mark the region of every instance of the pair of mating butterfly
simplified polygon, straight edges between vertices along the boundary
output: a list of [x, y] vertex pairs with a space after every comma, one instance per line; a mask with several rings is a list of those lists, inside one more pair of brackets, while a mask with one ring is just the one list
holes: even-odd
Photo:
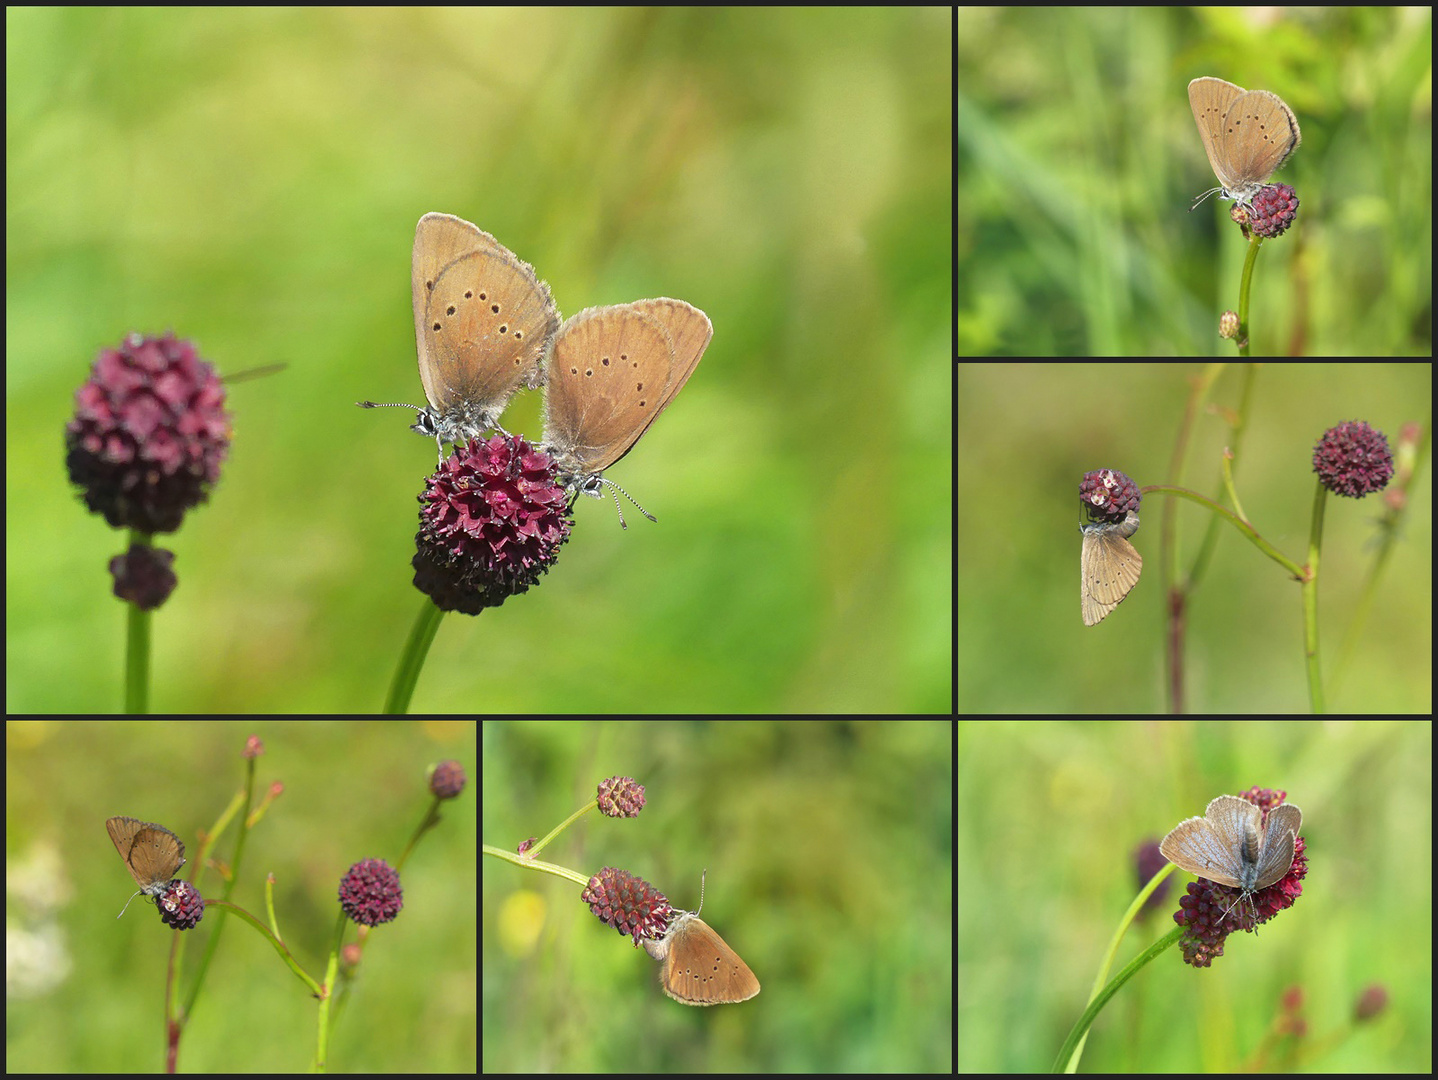
[[[429, 212], [418, 222], [412, 261], [412, 289], [419, 371], [428, 403], [411, 429], [442, 442], [462, 443], [490, 429], [504, 433], [497, 420], [518, 389], [545, 386], [543, 449], [554, 459], [557, 480], [571, 493], [601, 498], [602, 472], [626, 454], [690, 378], [713, 334], [706, 314], [684, 301], [663, 298], [585, 309], [561, 323], [548, 286], [537, 278], [533, 268], [475, 225], [451, 215]], [[372, 402], [360, 402], [361, 407], [382, 407]]]

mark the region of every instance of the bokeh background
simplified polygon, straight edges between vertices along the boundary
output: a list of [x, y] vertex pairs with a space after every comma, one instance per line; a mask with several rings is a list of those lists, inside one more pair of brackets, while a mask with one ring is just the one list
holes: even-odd
[[[1065, 1038], [1086, 1007], [1111, 945], [1113, 975], [1173, 928], [1172, 915], [1192, 876], [1175, 870], [1116, 946], [1113, 940], [1142, 886], [1134, 855], [1221, 794], [1239, 794], [1254, 786], [1282, 790], [1302, 811], [1309, 870], [1296, 904], [1252, 934], [1231, 935], [1221, 958], [1205, 971], [1185, 965], [1176, 946], [1162, 952], [1117, 992], [1091, 1028], [1079, 1074], [1429, 1072], [1432, 1065], [1432, 726], [1425, 721], [959, 723], [957, 738], [958, 1073], [1048, 1072]], [[1355, 1022], [1355, 1003], [1375, 985], [1387, 993], [1388, 1009], [1369, 1023]], [[1290, 1007], [1305, 1027], [1302, 1038], [1278, 1035]]]
[[[1145, 713], [1164, 709], [1165, 582], [1200, 576], [1185, 607], [1184, 670], [1187, 707], [1205, 713], [1303, 712], [1309, 708], [1300, 586], [1232, 526], [1224, 525], [1206, 563], [1198, 558], [1211, 518], [1207, 510], [1181, 497], [1145, 494], [1133, 543], [1144, 560], [1141, 579], [1124, 601], [1094, 628], [1082, 625], [1079, 598], [1079, 484], [1085, 472], [1109, 467], [1125, 472], [1141, 486], [1176, 483], [1229, 506], [1221, 486], [1222, 455], [1227, 447], [1240, 447], [1234, 481], [1245, 512], [1265, 539], [1300, 564], [1306, 561], [1315, 496], [1312, 449], [1329, 426], [1359, 418], [1385, 433], [1394, 451], [1404, 424], [1431, 426], [1432, 366], [1417, 364], [1261, 365], [1249, 384], [1246, 366], [1169, 364], [961, 365], [958, 372], [958, 490], [976, 496], [961, 513], [957, 542], [957, 699], [960, 713]], [[1329, 708], [1336, 712], [1432, 712], [1432, 467], [1425, 443], [1396, 542], [1385, 565], [1377, 566], [1382, 495], [1360, 500], [1330, 497], [1326, 503], [1318, 596], [1319, 637]], [[1240, 437], [1229, 425], [1240, 414], [1245, 428]]]
[[[315, 1056], [319, 1004], [266, 938], [244, 920], [211, 904], [196, 929], [185, 933], [173, 984], [167, 984], [174, 933], [160, 922], [156, 908], [140, 897], [116, 920], [135, 887], [103, 824], [113, 815], [163, 824], [183, 841], [188, 862], [181, 872], [208, 900], [225, 899], [265, 924], [270, 897], [280, 934], [301, 968], [322, 982], [339, 923], [339, 878], [355, 861], [378, 857], [401, 869], [405, 906], [395, 921], [372, 929], [350, 989], [334, 1001], [328, 1065], [332, 1072], [473, 1073], [477, 1066], [476, 727], [474, 722], [95, 721], [13, 720], [6, 724], [7, 1072], [156, 1074], [164, 1070], [166, 1000], [187, 1019], [177, 1061], [180, 1073], [303, 1074]], [[439, 824], [414, 840], [432, 805], [427, 770], [449, 758], [466, 768], [470, 786], [441, 806]], [[254, 809], [265, 807], [237, 859], [242, 801], [248, 787]], [[251, 734], [262, 740], [265, 751], [251, 762], [241, 756]], [[357, 927], [344, 923], [344, 942], [356, 941]], [[207, 853], [201, 839], [222, 824]]]
[[1432, 355], [1432, 9], [1428, 7], [1287, 7], [1254, 5], [1222, 7], [957, 7], [956, 157], [957, 352], [967, 356], [1233, 355], [1233, 344], [1217, 338], [1217, 314], [1236, 307], [1246, 243], [1227, 215], [1232, 204], [1212, 199], [1190, 214], [1191, 200], [1215, 184], [1186, 96], [1189, 81], [1205, 75], [1277, 93], [1298, 115], [1303, 142], [1275, 178], [1295, 187], [1301, 203], [1297, 225], [1259, 252], [1252, 293], [1253, 355]]
[[499, 1073], [946, 1073], [952, 1070], [952, 721], [838, 722], [807, 720], [678, 722], [483, 722], [483, 841], [508, 853], [529, 836], [543, 837], [589, 801], [605, 777], [630, 776], [646, 788], [646, 808], [635, 818], [613, 819], [591, 810], [569, 824], [538, 857], [588, 876], [609, 865], [643, 877], [684, 910], [699, 907], [701, 873], [708, 868], [702, 917], [752, 967], [762, 991], [747, 1003], [686, 1007], [662, 994], [658, 963], [589, 913], [573, 881], [490, 857], [483, 858], [483, 1070]]
[[[425, 211], [453, 212], [492, 233], [547, 279], [562, 312], [663, 294], [687, 299], [710, 314], [716, 336], [685, 391], [612, 475], [659, 519], [620, 529], [612, 505], [582, 499], [574, 537], [542, 586], [479, 619], [448, 619], [435, 642], [413, 708], [498, 710], [947, 711], [951, 704], [951, 16], [948, 9], [416, 9], [7, 9], [7, 702], [13, 710], [89, 710], [117, 704], [124, 624], [105, 566], [123, 541], [81, 507], [64, 477], [61, 432], [95, 354], [132, 331], [176, 330], [226, 373], [284, 360], [286, 372], [231, 387], [236, 437], [222, 486], [166, 546], [176, 550], [180, 589], [156, 619], [156, 709], [371, 709], [381, 702], [422, 597], [410, 584], [418, 495], [435, 453], [398, 412], [356, 410], [355, 400], [420, 402], [409, 286], [414, 224]], [[504, 416], [508, 428], [539, 438], [540, 396], [521, 394]]]

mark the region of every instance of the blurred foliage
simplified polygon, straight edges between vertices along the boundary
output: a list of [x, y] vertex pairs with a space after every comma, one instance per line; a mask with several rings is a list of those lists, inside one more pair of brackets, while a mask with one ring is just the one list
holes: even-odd
[[[958, 535], [957, 699], [962, 714], [1148, 713], [1164, 707], [1167, 584], [1181, 581], [1187, 592], [1184, 620], [1185, 701], [1194, 711], [1243, 714], [1304, 711], [1309, 703], [1303, 654], [1303, 607], [1298, 583], [1229, 524], [1220, 527], [1208, 559], [1199, 565], [1212, 511], [1171, 494], [1145, 493], [1134, 543], [1144, 561], [1141, 579], [1117, 610], [1094, 628], [1082, 625], [1079, 596], [1079, 483], [1088, 470], [1114, 467], [1141, 485], [1176, 484], [1228, 505], [1221, 479], [1225, 451], [1235, 450], [1234, 483], [1245, 512], [1264, 538], [1301, 566], [1307, 559], [1316, 484], [1311, 450], [1328, 426], [1359, 418], [1384, 431], [1395, 450], [1404, 425], [1431, 426], [1432, 367], [1428, 364], [1259, 364], [1243, 411], [1244, 364], [963, 364], [959, 367], [958, 461], [979, 496]], [[1422, 457], [1390, 560], [1378, 565], [1382, 496], [1326, 501], [1318, 605], [1323, 677], [1331, 681], [1349, 632], [1360, 630], [1331, 711], [1425, 713], [1432, 710], [1432, 462]], [[1211, 379], [1208, 391], [1195, 399], [1192, 388]]]
[[[1163, 951], [1118, 990], [1090, 1030], [1078, 1074], [1283, 1072], [1344, 1072], [1356, 1061], [1377, 1073], [1427, 1072], [1432, 1059], [1431, 937], [1432, 723], [1426, 719], [1390, 721], [959, 722], [956, 752], [958, 1073], [1001, 1074], [1045, 1071], [1088, 1002], [1113, 945], [1111, 977], [1175, 927], [1171, 918], [1192, 876], [1176, 871], [1157, 888], [1168, 890], [1115, 940], [1128, 908], [1152, 874], [1139, 877], [1139, 859], [1185, 817], [1201, 816], [1210, 798], [1257, 786], [1283, 790], [1302, 811], [1308, 870], [1297, 902], [1254, 934], [1231, 934], [1220, 959], [1203, 971], [1185, 965], [1176, 946]], [[1390, 1008], [1372, 1023], [1355, 1022], [1355, 1004], [1373, 984], [1387, 990]], [[1306, 1034], [1286, 1035], [1294, 1022], [1307, 1026]]]
[[[339, 922], [337, 891], [340, 877], [354, 862], [373, 856], [401, 868], [405, 908], [395, 920], [371, 931], [350, 985], [331, 1010], [330, 1067], [335, 1071], [469, 1073], [477, 1066], [477, 898], [474, 887], [478, 798], [476, 727], [473, 721], [284, 722], [286, 721], [10, 721], [5, 729], [9, 980], [6, 1034], [7, 1064], [14, 1072], [130, 1073], [164, 1069], [166, 1007], [186, 1015], [178, 1062], [179, 1072], [303, 1073], [315, 1054], [319, 1004], [262, 934], [215, 902], [222, 899], [267, 924], [269, 900], [284, 944], [307, 973], [322, 981]], [[181, 837], [188, 862], [179, 875], [198, 886], [208, 905], [197, 928], [185, 932], [173, 985], [167, 984], [175, 941], [153, 905], [138, 899], [116, 920], [135, 887], [103, 824], [117, 814], [158, 822]], [[428, 768], [451, 757], [465, 767], [470, 781], [463, 794], [440, 805], [438, 824], [409, 846], [429, 810]], [[240, 821], [230, 810], [249, 784], [256, 816], [239, 857]], [[241, 756], [250, 735], [263, 741], [263, 752], [251, 762]], [[355, 943], [358, 928], [346, 922], [343, 940]]]
[[[221, 488], [176, 538], [180, 591], [156, 621], [156, 708], [365, 710], [380, 703], [421, 596], [409, 586], [416, 496], [434, 453], [397, 412], [361, 412], [355, 400], [422, 401], [415, 365], [408, 264], [416, 220], [434, 209], [471, 219], [538, 268], [563, 310], [671, 294], [705, 309], [715, 340], [683, 394], [612, 475], [660, 519], [620, 531], [612, 507], [582, 499], [575, 537], [541, 587], [477, 621], [450, 620], [437, 639], [414, 708], [945, 711], [950, 707], [951, 201], [950, 15], [947, 9], [13, 9], [7, 9], [7, 489], [11, 545], [26, 552], [24, 569], [9, 561], [8, 705], [17, 710], [103, 709], [118, 701], [122, 611], [109, 597], [106, 560], [122, 544], [67, 491], [59, 447], [74, 392], [96, 353], [131, 331], [176, 330], [226, 373], [285, 360], [285, 373], [232, 387], [236, 440]], [[539, 394], [513, 403], [505, 426], [539, 437]], [[92, 661], [79, 672], [62, 639]]]
[[1296, 188], [1300, 202], [1297, 225], [1259, 252], [1252, 296], [1253, 355], [1423, 356], [1432, 354], [1432, 9], [1427, 7], [962, 7], [957, 8], [956, 157], [957, 353], [966, 356], [1234, 356], [1234, 345], [1217, 337], [1219, 313], [1236, 308], [1246, 243], [1218, 199], [1188, 213], [1192, 199], [1215, 184], [1186, 95], [1189, 80], [1203, 75], [1277, 93], [1299, 117], [1303, 143], [1275, 178]]
[[590, 810], [568, 825], [538, 858], [588, 876], [610, 865], [644, 877], [683, 910], [699, 907], [701, 873], [707, 869], [702, 917], [752, 967], [762, 991], [748, 1002], [700, 1008], [678, 1004], [661, 993], [656, 962], [590, 913], [573, 881], [490, 857], [482, 860], [483, 1072], [861, 1073], [882, 1062], [881, 1071], [903, 1074], [946, 1073], [952, 1070], [952, 721], [855, 722], [789, 721], [484, 722], [483, 841], [511, 852], [524, 837], [546, 834], [594, 797], [598, 783], [609, 776], [630, 776], [646, 788], [646, 806], [636, 819], [610, 819]]

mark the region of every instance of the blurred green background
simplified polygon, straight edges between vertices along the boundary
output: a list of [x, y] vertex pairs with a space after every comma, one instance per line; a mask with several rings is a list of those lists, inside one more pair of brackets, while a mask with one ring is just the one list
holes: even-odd
[[1232, 204], [1213, 199], [1189, 214], [1191, 200], [1215, 184], [1186, 96], [1189, 80], [1206, 75], [1277, 93], [1297, 113], [1303, 143], [1275, 178], [1296, 188], [1301, 204], [1296, 226], [1259, 252], [1252, 296], [1253, 355], [1432, 355], [1432, 9], [1428, 7], [1073, 7], [1063, 8], [957, 8], [957, 352], [961, 355], [1232, 355], [1235, 348], [1217, 337], [1217, 316], [1236, 305], [1246, 244], [1227, 214]]
[[[542, 586], [475, 621], [451, 618], [440, 632], [414, 702], [415, 710], [942, 710], [951, 707], [951, 17], [947, 9], [7, 10], [7, 705], [16, 710], [96, 709], [118, 704], [124, 610], [110, 595], [106, 562], [122, 543], [67, 487], [61, 433], [95, 354], [131, 331], [176, 330], [226, 373], [285, 360], [284, 373], [230, 388], [237, 437], [219, 490], [166, 545], [176, 551], [180, 588], [155, 623], [156, 709], [369, 709], [380, 703], [422, 597], [410, 585], [417, 496], [435, 453], [399, 413], [356, 410], [356, 399], [420, 402], [408, 278], [415, 221], [428, 210], [455, 213], [491, 232], [547, 278], [562, 312], [656, 295], [680, 296], [710, 314], [715, 338], [683, 394], [612, 475], [659, 519], [621, 530], [611, 505], [582, 499], [574, 537]], [[505, 415], [506, 427], [539, 437], [540, 395], [522, 394]]]
[[[1134, 854], [1188, 817], [1201, 816], [1210, 798], [1258, 786], [1283, 790], [1302, 812], [1309, 870], [1296, 904], [1252, 934], [1230, 935], [1221, 958], [1205, 971], [1186, 966], [1175, 946], [1157, 956], [1110, 1000], [1089, 1035], [1078, 1073], [1427, 1073], [1432, 1065], [1432, 726], [1426, 721], [1341, 722], [959, 723], [957, 739], [958, 1073], [1047, 1072], [1069, 1031], [1082, 1014], [1125, 912], [1140, 890]], [[1169, 888], [1116, 945], [1113, 975], [1173, 928], [1172, 915], [1192, 876], [1176, 870], [1158, 889]], [[1354, 1023], [1355, 1001], [1370, 985], [1385, 989], [1390, 1007], [1372, 1023]], [[1282, 1039], [1275, 1030], [1287, 1013], [1280, 995], [1292, 993], [1307, 1037]]]
[[531, 1073], [946, 1073], [952, 1070], [952, 722], [808, 722], [484, 722], [483, 842], [511, 852], [527, 836], [542, 837], [591, 799], [605, 777], [630, 776], [645, 787], [646, 806], [637, 818], [611, 819], [591, 810], [569, 825], [538, 857], [588, 876], [609, 865], [643, 877], [686, 911], [699, 907], [701, 873], [708, 868], [702, 917], [752, 967], [762, 991], [748, 1002], [707, 1007], [683, 1006], [662, 994], [657, 963], [591, 914], [578, 898], [583, 888], [563, 878], [489, 857], [483, 859], [483, 1071]]
[[[226, 917], [214, 956], [208, 951], [222, 920], [214, 905], [186, 938], [175, 984], [167, 988], [173, 933], [160, 922], [156, 908], [139, 898], [116, 920], [135, 887], [103, 824], [116, 814], [160, 823], [183, 840], [188, 861], [181, 874], [210, 901], [226, 897], [226, 875], [236, 875], [229, 902], [266, 922], [266, 876], [274, 874], [273, 903], [279, 931], [300, 967], [321, 981], [336, 934], [339, 877], [356, 861], [374, 856], [397, 866], [432, 803], [426, 771], [440, 760], [455, 759], [469, 772], [469, 787], [440, 809], [441, 821], [415, 844], [402, 870], [405, 905], [397, 920], [372, 930], [349, 994], [335, 1007], [329, 1066], [332, 1072], [469, 1073], [476, 1069], [475, 722], [9, 721], [6, 726], [7, 952], [6, 1070], [21, 1073], [159, 1073], [164, 1067], [166, 993], [189, 1014], [177, 1060], [180, 1073], [304, 1073], [316, 1054], [318, 1004], [268, 941], [241, 918]], [[204, 856], [201, 839], [245, 790], [254, 764], [253, 806], [269, 801], [236, 864], [239, 823], [233, 819]], [[249, 735], [263, 740], [264, 752], [252, 764], [241, 756]], [[346, 922], [344, 941], [355, 942], [357, 927]], [[276, 782], [284, 792], [266, 799]]]
[[[959, 713], [1128, 713], [1164, 709], [1165, 580], [1189, 579], [1210, 520], [1209, 511], [1176, 496], [1145, 494], [1134, 544], [1144, 560], [1141, 579], [1121, 605], [1098, 626], [1084, 627], [1079, 613], [1079, 482], [1090, 469], [1118, 468], [1142, 487], [1173, 482], [1228, 504], [1219, 485], [1223, 451], [1239, 441], [1227, 422], [1240, 406], [1246, 368], [1237, 365], [1137, 364], [1108, 365], [964, 364], [958, 370], [959, 491], [983, 495], [961, 512], [957, 546], [957, 695]], [[1322, 667], [1332, 711], [1428, 713], [1432, 710], [1432, 461], [1423, 454], [1391, 558], [1374, 579], [1381, 497], [1327, 499], [1317, 608]], [[1243, 508], [1265, 539], [1300, 564], [1306, 561], [1315, 494], [1311, 452], [1327, 427], [1360, 418], [1384, 432], [1395, 451], [1404, 423], [1431, 426], [1432, 370], [1429, 364], [1261, 365], [1253, 381], [1235, 479]], [[1227, 525], [1184, 611], [1185, 704], [1198, 712], [1305, 712], [1308, 708], [1301, 590], [1285, 570]], [[1342, 645], [1362, 613], [1362, 626], [1340, 684], [1333, 683]], [[1194, 407], [1189, 383], [1212, 377], [1213, 386]], [[1191, 421], [1193, 430], [1185, 447], [1180, 432]]]

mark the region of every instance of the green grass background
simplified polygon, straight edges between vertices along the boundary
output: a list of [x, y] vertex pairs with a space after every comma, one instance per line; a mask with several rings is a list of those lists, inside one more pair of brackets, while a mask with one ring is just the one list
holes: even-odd
[[[180, 589], [155, 621], [155, 709], [352, 710], [379, 705], [422, 597], [409, 584], [417, 495], [435, 457], [399, 413], [356, 410], [356, 399], [421, 402], [410, 307], [410, 252], [417, 218], [436, 209], [471, 219], [537, 267], [564, 311], [658, 295], [681, 296], [710, 314], [715, 338], [688, 387], [612, 476], [660, 519], [620, 529], [611, 506], [583, 499], [575, 536], [542, 586], [477, 620], [453, 618], [442, 627], [414, 702], [416, 710], [948, 710], [951, 700], [951, 18], [947, 9], [7, 10], [7, 705], [17, 710], [103, 710], [119, 703], [124, 610], [110, 595], [106, 563], [123, 542], [77, 502], [63, 474], [62, 429], [95, 354], [132, 331], [177, 330], [227, 373], [284, 360], [284, 374], [231, 387], [236, 439], [220, 489], [167, 546], [176, 550]], [[539, 395], [512, 404], [505, 426], [539, 437]]]
[[1216, 199], [1189, 213], [1191, 200], [1215, 184], [1187, 101], [1187, 84], [1204, 75], [1279, 94], [1296, 112], [1304, 139], [1276, 178], [1295, 187], [1301, 203], [1297, 226], [1259, 252], [1251, 310], [1254, 355], [1421, 356], [1432, 353], [1432, 11], [1428, 8], [1127, 7], [975, 8], [957, 8], [957, 351], [964, 356], [1232, 356], [1233, 345], [1217, 338], [1217, 315], [1237, 305], [1245, 242]]
[[[167, 984], [174, 936], [140, 897], [116, 920], [135, 887], [104, 826], [116, 814], [161, 823], [184, 841], [188, 863], [180, 874], [209, 900], [224, 899], [266, 924], [270, 899], [279, 933], [300, 967], [321, 981], [338, 929], [339, 878], [355, 862], [373, 856], [397, 866], [431, 805], [426, 771], [440, 760], [455, 759], [468, 771], [469, 787], [440, 808], [441, 822], [415, 843], [401, 872], [405, 906], [396, 920], [372, 930], [350, 990], [332, 1011], [329, 1069], [334, 1072], [474, 1073], [477, 1065], [477, 731], [474, 722], [98, 721], [10, 721], [6, 727], [6, 842], [10, 972], [6, 1032], [7, 1069], [30, 1074], [159, 1073], [164, 1069], [166, 1003], [187, 1017], [177, 1062], [179, 1073], [304, 1074], [316, 1055], [319, 1005], [266, 938], [243, 920], [212, 905], [186, 938], [173, 985]], [[253, 764], [253, 808], [268, 803], [237, 860], [239, 821], [231, 820], [204, 855], [201, 834], [211, 832], [246, 790]], [[265, 752], [251, 763], [240, 756], [251, 734], [262, 740]], [[344, 941], [355, 942], [357, 927], [345, 922]]]
[[607, 776], [630, 776], [645, 787], [646, 807], [636, 818], [612, 819], [590, 810], [568, 825], [538, 858], [587, 876], [609, 865], [642, 877], [686, 911], [699, 906], [701, 873], [707, 868], [702, 917], [747, 962], [762, 986], [756, 998], [738, 1004], [691, 1008], [667, 998], [658, 985], [659, 965], [580, 903], [581, 885], [491, 856], [483, 858], [483, 1071], [496, 1073], [757, 1074], [949, 1073], [953, 1065], [953, 825], [952, 720], [853, 721], [484, 722], [483, 840], [510, 853], [529, 835], [542, 837], [594, 797], [597, 784]]
[[[959, 368], [957, 694], [959, 713], [1148, 713], [1164, 709], [1165, 581], [1190, 580], [1210, 512], [1183, 498], [1145, 494], [1133, 543], [1144, 560], [1141, 579], [1121, 605], [1096, 627], [1083, 626], [1079, 608], [1079, 482], [1088, 470], [1114, 467], [1144, 486], [1173, 482], [1225, 503], [1219, 477], [1225, 447], [1241, 445], [1227, 423], [1241, 404], [1244, 367], [1228, 365], [1194, 406], [1189, 382], [1211, 376], [1202, 364], [964, 365]], [[1360, 500], [1330, 497], [1325, 512], [1318, 604], [1321, 665], [1332, 711], [1426, 713], [1432, 711], [1432, 461], [1428, 452], [1418, 457], [1408, 510], [1386, 566], [1376, 568], [1379, 495]], [[1431, 424], [1432, 366], [1417, 364], [1279, 364], [1260, 367], [1253, 380], [1235, 482], [1244, 510], [1264, 538], [1300, 564], [1306, 561], [1316, 484], [1310, 458], [1324, 430], [1344, 420], [1363, 419], [1385, 433], [1395, 450], [1404, 423]], [[1228, 713], [1304, 712], [1309, 708], [1299, 584], [1231, 526], [1225, 526], [1186, 606], [1183, 651], [1186, 705], [1196, 711]], [[1338, 686], [1339, 654], [1366, 601], [1368, 605]], [[1181, 448], [1180, 433], [1192, 406], [1192, 434]]]
[[[1206, 970], [1185, 966], [1175, 947], [1161, 953], [1118, 991], [1090, 1031], [1079, 1074], [1428, 1072], [1432, 1062], [1432, 727], [1428, 719], [1403, 722], [958, 723], [957, 740], [958, 1073], [1030, 1073], [1051, 1070], [1060, 1045], [1085, 1009], [1111, 944], [1114, 974], [1173, 928], [1172, 915], [1192, 876], [1174, 870], [1163, 898], [1114, 945], [1124, 914], [1140, 890], [1134, 855], [1187, 817], [1202, 815], [1209, 799], [1257, 786], [1283, 790], [1302, 811], [1309, 870], [1297, 903], [1253, 934], [1230, 935], [1223, 956]], [[1385, 990], [1389, 1008], [1371, 1023], [1355, 1022], [1355, 1002], [1371, 986]], [[1279, 1033], [1288, 993], [1307, 1034], [1294, 1038]]]

